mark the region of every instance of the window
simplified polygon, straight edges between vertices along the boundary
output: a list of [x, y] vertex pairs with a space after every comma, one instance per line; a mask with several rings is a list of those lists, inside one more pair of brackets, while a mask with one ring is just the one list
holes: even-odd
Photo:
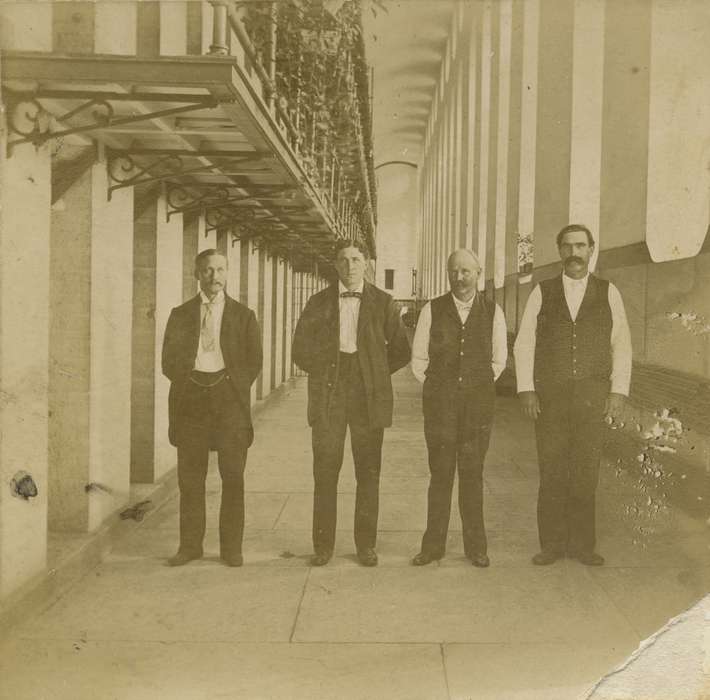
[[385, 269], [385, 290], [394, 290], [394, 269]]

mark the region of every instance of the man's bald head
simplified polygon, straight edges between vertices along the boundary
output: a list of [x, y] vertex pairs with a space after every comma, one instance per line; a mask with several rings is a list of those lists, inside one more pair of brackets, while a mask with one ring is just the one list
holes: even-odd
[[447, 273], [452, 293], [459, 299], [463, 301], [467, 301], [475, 295], [477, 286], [478, 277], [481, 270], [481, 266], [477, 255], [470, 249], [461, 248], [454, 251], [450, 254], [447, 263]]
[[449, 256], [447, 262], [447, 268], [451, 266], [452, 262], [468, 258], [468, 260], [473, 262], [476, 268], [480, 271], [481, 267], [479, 259], [475, 252], [467, 248], [461, 248], [453, 251]]

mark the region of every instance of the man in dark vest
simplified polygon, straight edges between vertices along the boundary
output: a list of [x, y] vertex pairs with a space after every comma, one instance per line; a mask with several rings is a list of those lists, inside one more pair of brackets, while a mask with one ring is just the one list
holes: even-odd
[[507, 355], [507, 337], [505, 320], [500, 307], [476, 291], [481, 267], [477, 257], [471, 250], [461, 249], [452, 253], [448, 259], [447, 268], [451, 292], [434, 299], [421, 310], [415, 333], [412, 351], [412, 370], [419, 381], [423, 382], [423, 407], [425, 436], [429, 458], [430, 477], [427, 524], [420, 551], [411, 562], [417, 566], [425, 565], [444, 556], [449, 523], [453, 482], [458, 466], [459, 488], [459, 506], [462, 522], [464, 549], [466, 555], [476, 567], [488, 567], [487, 544], [483, 515], [483, 469], [493, 419], [495, 395], [494, 382], [505, 367]]
[[410, 348], [397, 306], [390, 295], [364, 281], [368, 255], [365, 247], [354, 240], [340, 240], [336, 246], [335, 267], [340, 280], [309, 299], [299, 319], [293, 339], [293, 361], [308, 374], [308, 421], [312, 428], [314, 488], [312, 566], [322, 566], [331, 559], [335, 543], [338, 477], [342, 465], [346, 430], [349, 426], [357, 484], [354, 526], [354, 539], [359, 560], [365, 567], [378, 564], [375, 549], [379, 503], [379, 480], [384, 429], [392, 423], [393, 395], [390, 375], [409, 362]]
[[547, 565], [566, 555], [588, 565], [602, 565], [605, 559], [596, 552], [595, 525], [595, 493], [598, 479], [604, 421], [620, 415], [629, 389], [631, 370], [631, 351], [630, 334], [622, 300], [614, 285], [589, 273], [589, 265], [596, 243], [586, 226], [572, 224], [562, 228], [557, 237], [557, 246], [563, 265], [562, 275], [541, 282], [531, 293], [524, 312], [514, 350], [518, 392], [524, 413], [535, 422], [540, 479], [538, 501], [538, 526], [541, 551], [532, 558], [535, 565]]
[[180, 566], [202, 556], [205, 530], [205, 485], [209, 450], [217, 450], [222, 489], [219, 523], [221, 557], [228, 566], [241, 566], [244, 519], [244, 473], [247, 451], [253, 439], [250, 405], [250, 388], [262, 367], [262, 350], [259, 330], [254, 312], [225, 294], [227, 259], [216, 250], [209, 249], [200, 253], [195, 259], [195, 274], [200, 286], [199, 294], [171, 312], [165, 333], [162, 356], [162, 370], [171, 382], [169, 398], [169, 439], [177, 448], [180, 501], [180, 543], [178, 553], [167, 561], [170, 566]]

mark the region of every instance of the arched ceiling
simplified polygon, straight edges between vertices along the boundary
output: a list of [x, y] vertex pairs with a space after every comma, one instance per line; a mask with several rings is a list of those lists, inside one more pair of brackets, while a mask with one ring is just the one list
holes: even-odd
[[371, 3], [375, 13], [368, 11], [363, 16], [367, 58], [373, 70], [373, 130], [375, 167], [392, 160], [418, 163], [421, 157], [425, 128], [442, 62], [448, 33], [456, 0], [384, 0], [380, 3]]

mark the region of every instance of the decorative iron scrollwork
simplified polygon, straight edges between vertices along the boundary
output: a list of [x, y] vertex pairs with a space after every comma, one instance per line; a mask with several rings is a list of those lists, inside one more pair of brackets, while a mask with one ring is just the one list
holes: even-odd
[[[9, 156], [15, 146], [25, 143], [32, 143], [37, 147], [49, 140], [72, 134], [83, 133], [114, 126], [129, 124], [217, 106], [220, 102], [212, 96], [201, 99], [193, 95], [184, 95], [187, 104], [151, 112], [120, 116], [116, 115], [112, 102], [150, 100], [156, 102], [163, 100], [174, 102], [176, 96], [145, 95], [96, 91], [54, 90], [39, 89], [25, 92], [16, 92], [6, 88], [4, 92], [8, 108], [8, 129], [20, 138], [8, 140], [7, 147]], [[63, 114], [55, 116], [49, 113], [40, 102], [41, 99], [59, 99], [82, 100], [78, 105]], [[71, 120], [88, 112], [90, 116], [88, 123], [70, 125]], [[66, 128], [60, 128], [59, 124], [66, 124]]]

